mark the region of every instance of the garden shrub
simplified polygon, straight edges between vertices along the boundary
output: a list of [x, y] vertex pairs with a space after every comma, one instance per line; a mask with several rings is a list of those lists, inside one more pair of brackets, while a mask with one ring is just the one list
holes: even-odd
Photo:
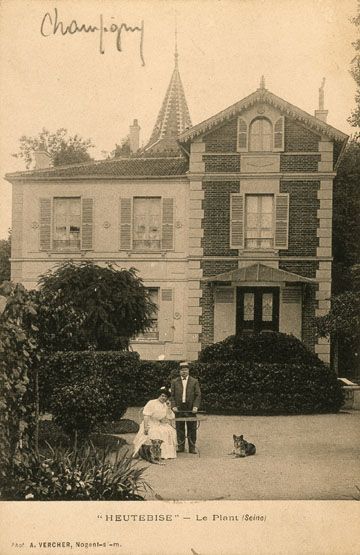
[[39, 379], [40, 401], [40, 407], [43, 412], [52, 412], [55, 393], [64, 387], [75, 386], [93, 379], [104, 383], [101, 392], [106, 398], [107, 402], [106, 411], [107, 409], [106, 420], [120, 419], [129, 404], [128, 400], [131, 391], [133, 376], [137, 375], [139, 357], [137, 353], [118, 351], [113, 352], [87, 351], [62, 351], [47, 354], [42, 360]]
[[72, 451], [59, 448], [52, 449], [46, 455], [38, 454], [34, 451], [24, 451], [18, 454], [14, 462], [14, 470], [12, 478], [8, 484], [3, 497], [7, 500], [61, 501], [94, 500], [144, 500], [143, 494], [150, 487], [143, 478], [143, 474], [146, 467], [139, 467], [137, 462], [123, 454], [117, 455], [113, 464], [109, 459], [110, 450], [105, 450], [100, 453], [91, 444]]
[[69, 435], [64, 432], [54, 421], [50, 420], [41, 420], [39, 423], [39, 449], [46, 448], [50, 444], [56, 447], [62, 447], [67, 448], [71, 446], [71, 441]]
[[36, 310], [29, 293], [21, 284], [14, 284], [10, 282], [3, 282], [0, 286], [1, 309], [0, 320], [0, 474], [0, 487], [7, 481], [15, 455], [21, 443], [25, 445], [30, 445], [31, 439], [31, 432], [35, 426], [36, 405], [34, 395], [30, 385], [32, 363], [37, 359], [36, 325], [35, 327]]
[[133, 406], [142, 406], [149, 400], [155, 398], [160, 388], [164, 386], [170, 389], [171, 376], [175, 373], [177, 376], [179, 372], [179, 363], [176, 361], [140, 361], [139, 367], [138, 382], [134, 386], [135, 395]]
[[[63, 429], [52, 420], [42, 420], [39, 424], [39, 445], [40, 451], [44, 454], [49, 451], [49, 445], [56, 447], [71, 448], [75, 443], [74, 438], [64, 432]], [[125, 433], [121, 430], [121, 426], [116, 426], [117, 423], [109, 423], [108, 428], [105, 425], [95, 426], [94, 432], [90, 433], [88, 438], [94, 446], [102, 449], [107, 448], [113, 450], [118, 449], [127, 443], [123, 438], [117, 437], [113, 434]], [[125, 427], [129, 432], [131, 420], [125, 420]], [[77, 445], [81, 444], [81, 438], [76, 438]], [[139, 426], [133, 421], [134, 426], [138, 430]], [[85, 443], [90, 443], [87, 439]], [[120, 420], [119, 424], [124, 421]]]
[[[82, 384], [99, 379], [101, 384], [97, 386], [100, 398], [99, 407], [94, 409], [103, 421], [119, 420], [128, 406], [142, 406], [156, 395], [160, 387], [165, 386], [170, 387], [170, 372], [178, 373], [179, 364], [175, 361], [140, 361], [138, 353], [124, 352], [75, 351], [50, 353], [42, 360], [39, 383], [41, 410], [52, 413], [61, 409], [62, 401], [69, 408], [75, 401], [75, 389], [81, 395]], [[65, 388], [71, 388], [67, 390], [73, 401], [68, 400], [65, 393], [60, 392]], [[64, 419], [70, 419], [70, 415], [65, 414]], [[88, 400], [90, 404], [96, 405], [95, 401]], [[101, 408], [103, 398], [106, 407]]]
[[280, 332], [267, 331], [264, 332], [231, 336], [220, 342], [205, 347], [199, 354], [199, 362], [228, 361], [268, 363], [289, 363], [315, 365], [323, 364], [316, 354], [312, 353], [301, 341], [292, 335], [288, 335]]
[[122, 418], [121, 420], [114, 422], [104, 422], [96, 425], [95, 430], [96, 432], [108, 434], [128, 434], [137, 433], [139, 430], [139, 424], [133, 420]]
[[201, 408], [209, 412], [262, 415], [273, 414], [302, 414], [338, 412], [343, 403], [343, 392], [335, 374], [324, 363], [315, 365], [287, 363], [275, 364], [263, 363], [223, 362], [215, 361], [211, 363], [194, 363], [201, 383], [203, 401]]
[[[108, 408], [111, 404], [112, 399], [107, 390], [106, 384], [101, 383], [98, 377], [89, 377], [91, 378], [55, 388], [52, 397], [52, 411], [54, 422], [60, 426], [68, 435], [73, 436], [75, 431], [81, 436], [88, 436], [91, 431], [97, 423], [106, 420], [109, 412]], [[124, 406], [123, 411], [127, 408]]]

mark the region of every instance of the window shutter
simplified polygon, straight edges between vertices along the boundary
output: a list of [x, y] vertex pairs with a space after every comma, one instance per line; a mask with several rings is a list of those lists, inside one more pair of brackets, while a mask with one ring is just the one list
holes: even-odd
[[288, 239], [289, 217], [289, 194], [275, 194], [275, 239], [274, 244], [275, 248], [280, 249], [288, 249]]
[[163, 198], [162, 203], [162, 250], [172, 250], [174, 247], [174, 198]]
[[40, 250], [47, 251], [51, 249], [51, 222], [52, 202], [51, 198], [40, 198], [40, 235], [39, 233], [40, 240]]
[[93, 206], [94, 202], [92, 198], [82, 198], [82, 214], [81, 237], [81, 248], [84, 250], [93, 250]]
[[132, 243], [131, 239], [132, 223], [132, 198], [121, 198], [119, 207], [120, 235], [120, 250], [124, 250], [128, 251], [131, 250]]
[[160, 309], [158, 313], [159, 341], [173, 341], [174, 331], [173, 299], [174, 297], [173, 289], [169, 288], [161, 289], [160, 302]]
[[238, 122], [238, 150], [241, 151], [247, 151], [247, 125], [246, 121], [239, 117]]
[[232, 194], [230, 201], [230, 248], [244, 248], [244, 194]]
[[283, 151], [284, 149], [284, 117], [282, 116], [275, 122], [274, 129], [274, 151]]

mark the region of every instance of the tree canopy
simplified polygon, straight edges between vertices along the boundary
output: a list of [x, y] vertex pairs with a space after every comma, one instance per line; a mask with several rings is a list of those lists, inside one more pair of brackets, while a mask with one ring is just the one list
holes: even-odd
[[11, 245], [11, 230], [9, 230], [9, 234], [7, 239], [1, 239], [0, 242], [0, 284], [5, 281], [10, 281], [10, 267]]
[[[353, 127], [360, 127], [360, 38], [353, 43], [353, 45], [356, 53], [354, 58], [353, 58], [350, 72], [355, 81], [357, 85], [357, 89], [355, 97], [356, 105], [355, 109], [350, 116], [349, 121]], [[356, 17], [352, 19], [355, 26], [359, 29], [360, 27], [360, 3], [358, 0], [358, 13]]]
[[333, 254], [334, 258], [333, 271], [333, 293], [336, 294], [352, 288], [351, 283], [351, 267], [360, 262], [360, 218], [360, 137], [353, 139], [348, 143], [334, 182], [334, 195], [333, 199], [334, 209], [333, 232]]
[[110, 264], [103, 268], [88, 261], [78, 264], [68, 261], [43, 275], [39, 281], [39, 298], [42, 308], [42, 322], [38, 324], [45, 340], [46, 349], [72, 349], [119, 350], [128, 348], [131, 338], [145, 331], [151, 324], [151, 319], [156, 308], [135, 269], [119, 270]]
[[39, 134], [33, 137], [24, 135], [19, 140], [19, 149], [17, 153], [13, 154], [14, 157], [24, 159], [27, 170], [34, 161], [34, 151], [42, 149], [47, 151], [50, 155], [53, 166], [68, 165], [78, 163], [91, 161], [92, 159], [89, 153], [89, 149], [95, 147], [92, 143], [91, 139], [84, 139], [77, 135], [69, 136], [68, 132], [65, 128], [61, 128], [54, 132], [51, 132], [44, 127]]

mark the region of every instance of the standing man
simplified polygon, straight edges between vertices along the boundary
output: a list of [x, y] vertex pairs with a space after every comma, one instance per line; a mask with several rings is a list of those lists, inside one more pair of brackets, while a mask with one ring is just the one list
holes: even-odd
[[[201, 399], [201, 393], [199, 383], [197, 379], [189, 375], [189, 367], [187, 362], [180, 363], [180, 376], [171, 381], [171, 405], [175, 414], [175, 418], [186, 417], [195, 417], [200, 405]], [[185, 448], [185, 439], [188, 438], [189, 453], [196, 454], [196, 447], [197, 425], [196, 421], [189, 422], [181, 421], [176, 421], [176, 425], [178, 448], [178, 452], [184, 452]], [[186, 425], [186, 436], [185, 433], [185, 423]]]

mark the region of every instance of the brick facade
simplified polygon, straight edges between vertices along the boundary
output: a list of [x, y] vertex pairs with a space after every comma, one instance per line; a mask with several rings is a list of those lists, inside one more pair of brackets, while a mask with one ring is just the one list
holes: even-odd
[[210, 173], [215, 172], [225, 173], [230, 172], [240, 172], [240, 158], [239, 154], [230, 154], [218, 155], [215, 154], [211, 155], [205, 155], [203, 158], [205, 162], [205, 171]]
[[203, 223], [204, 235], [202, 243], [204, 250], [204, 256], [238, 256], [238, 250], [230, 249], [229, 242], [230, 216], [230, 197], [231, 193], [239, 193], [239, 182], [203, 182], [204, 199], [203, 203], [204, 215]]
[[237, 152], [237, 118], [234, 119], [219, 127], [213, 131], [204, 136], [204, 140], [206, 147], [205, 152]]
[[285, 152], [314, 152], [318, 151], [318, 143], [321, 137], [299, 123], [295, 122], [288, 117], [285, 117]]
[[280, 171], [285, 172], [316, 172], [318, 168], [318, 163], [320, 160], [320, 154], [309, 154], [307, 155], [280, 155]]
[[280, 184], [280, 193], [289, 193], [290, 197], [289, 222], [289, 248], [285, 251], [281, 251], [280, 257], [295, 256], [316, 256], [316, 250], [319, 245], [319, 241], [317, 235], [318, 220], [317, 215], [317, 211], [320, 205], [317, 194], [321, 184], [317, 181], [282, 181]]
[[[230, 118], [228, 122], [223, 122], [211, 132], [206, 132], [202, 138], [205, 148], [202, 158], [204, 174], [202, 178], [203, 202], [203, 238], [201, 244], [203, 248], [203, 259], [199, 262], [203, 278], [213, 276], [251, 264], [257, 261], [314, 280], [323, 279], [321, 285], [302, 285], [301, 315], [301, 338], [309, 348], [328, 360], [327, 346], [317, 344], [315, 329], [315, 319], [320, 309], [320, 300], [324, 305], [329, 271], [331, 264], [331, 251], [324, 250], [329, 244], [325, 206], [329, 201], [329, 193], [321, 192], [321, 181], [307, 175], [332, 170], [332, 156], [321, 135], [290, 117], [284, 116], [284, 147], [277, 160], [274, 152], [255, 153], [244, 151], [238, 153], [237, 136], [238, 128], [236, 118]], [[288, 246], [272, 253], [251, 252], [230, 248], [230, 195], [239, 192], [246, 194], [289, 194], [288, 229]], [[202, 347], [214, 342], [214, 288], [202, 281], [201, 286], [202, 296], [200, 302], [202, 313], [199, 319], [202, 331], [199, 337]], [[256, 117], [256, 107], [251, 107], [253, 116], [243, 116], [249, 127], [252, 117]], [[212, 179], [206, 174], [215, 174], [223, 176], [220, 180]], [[320, 257], [328, 256], [329, 266], [325, 268], [325, 259]], [[285, 178], [286, 174], [297, 174], [293, 179]], [[276, 113], [270, 110], [271, 117], [276, 121]], [[246, 184], [242, 176], [242, 171], [246, 177]]]

